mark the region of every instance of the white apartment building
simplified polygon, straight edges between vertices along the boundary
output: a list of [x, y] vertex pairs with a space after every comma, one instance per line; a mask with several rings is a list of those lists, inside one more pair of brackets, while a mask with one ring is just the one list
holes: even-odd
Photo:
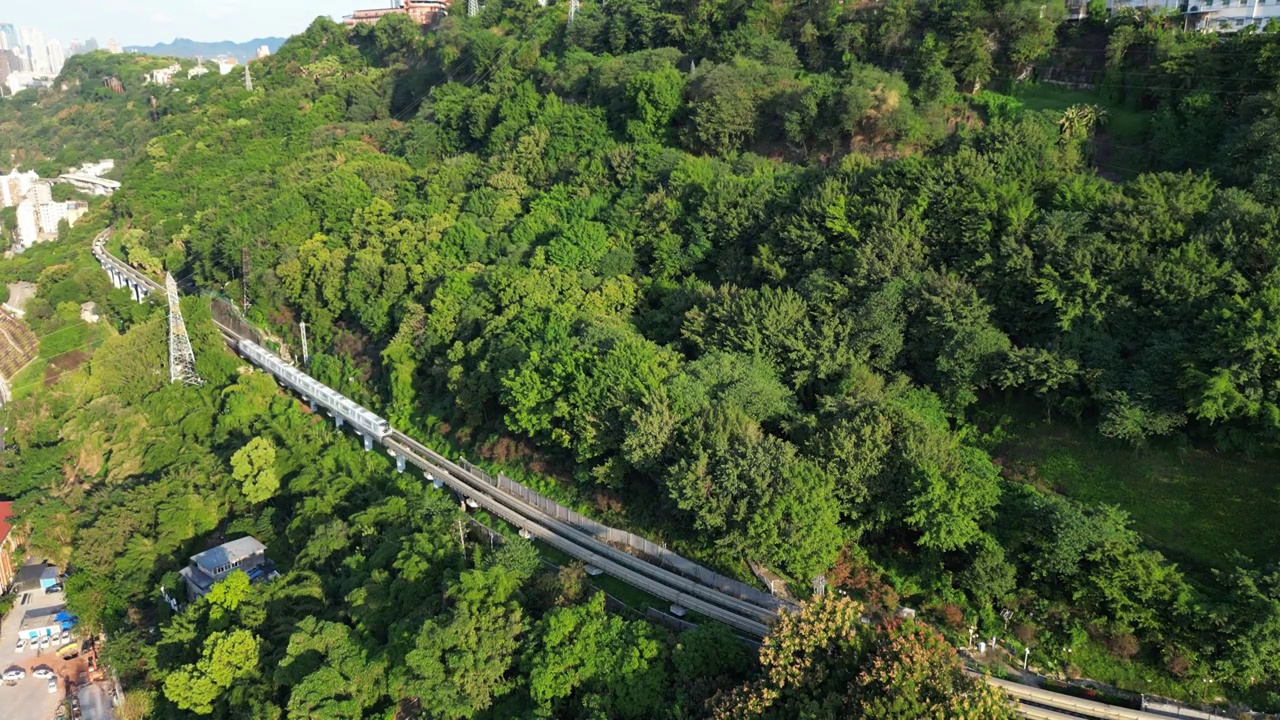
[[146, 74], [146, 82], [159, 85], [168, 85], [171, 81], [174, 75], [181, 71], [181, 66], [176, 63], [164, 68], [153, 70]]
[[66, 220], [71, 227], [88, 209], [87, 203], [76, 201], [67, 201], [65, 202], [43, 202], [37, 204], [37, 224], [41, 233], [50, 234], [56, 234], [61, 221]]
[[234, 58], [225, 58], [216, 60], [217, 66], [220, 74], [225, 75], [231, 72], [238, 65], [238, 61]]
[[202, 64], [198, 64], [187, 71], [187, 75], [188, 79], [207, 74], [210, 71]]
[[16, 250], [20, 252], [34, 244], [38, 238], [38, 214], [36, 204], [33, 199], [25, 199], [16, 206], [17, 215], [16, 232]]
[[1192, 26], [1207, 31], [1236, 31], [1255, 26], [1263, 29], [1272, 20], [1280, 21], [1280, 0], [1194, 0], [1187, 7], [1188, 16], [1193, 20]]
[[[1252, 27], [1264, 28], [1273, 19], [1280, 21], [1280, 0], [1108, 0], [1107, 5], [1109, 12], [1124, 8], [1160, 10], [1185, 13], [1187, 28], [1211, 32], [1232, 32]], [[1067, 0], [1069, 16], [1078, 19], [1084, 16], [1083, 10], [1087, 0]]]

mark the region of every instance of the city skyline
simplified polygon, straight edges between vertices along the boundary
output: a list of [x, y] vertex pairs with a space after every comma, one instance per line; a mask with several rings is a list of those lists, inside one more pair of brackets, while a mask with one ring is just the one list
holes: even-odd
[[[0, 23], [36, 29], [48, 39], [57, 39], [65, 50], [74, 38], [83, 42], [94, 36], [104, 49], [109, 39], [115, 39], [121, 47], [150, 45], [182, 38], [204, 41], [230, 41], [241, 42], [260, 37], [293, 35], [303, 31], [315, 17], [322, 15], [337, 19], [350, 12], [353, 0], [280, 0], [270, 3], [262, 3], [251, 0], [210, 0], [198, 6], [178, 6], [159, 0], [73, 0], [64, 4], [15, 3], [1, 11]], [[375, 0], [370, 5], [384, 4]]]

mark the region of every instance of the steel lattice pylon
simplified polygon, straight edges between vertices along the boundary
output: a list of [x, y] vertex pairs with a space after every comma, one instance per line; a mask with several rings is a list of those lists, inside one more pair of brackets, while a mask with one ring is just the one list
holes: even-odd
[[171, 383], [181, 382], [190, 386], [203, 384], [203, 380], [196, 374], [194, 354], [181, 312], [177, 287], [171, 274], [166, 273], [165, 283], [169, 312], [169, 352]]

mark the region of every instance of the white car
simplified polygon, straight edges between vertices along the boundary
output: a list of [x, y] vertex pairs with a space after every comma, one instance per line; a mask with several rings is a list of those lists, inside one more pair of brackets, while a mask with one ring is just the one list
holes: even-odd
[[8, 681], [20, 680], [24, 678], [26, 674], [22, 669], [13, 669], [5, 672], [3, 675], [3, 680]]
[[58, 690], [58, 684], [56, 678], [50, 678], [48, 682], [48, 693], [56, 693]]
[[26, 638], [18, 638], [16, 646], [16, 651], [20, 653], [26, 650]]
[[63, 630], [61, 634], [60, 641], [63, 645], [70, 641], [70, 635], [69, 630]]
[[50, 639], [48, 635], [40, 636], [39, 644], [39, 648], [43, 650], [48, 648], [50, 644]]
[[45, 679], [50, 679], [55, 677], [55, 673], [50, 669], [42, 666], [36, 669], [32, 672], [33, 677]]

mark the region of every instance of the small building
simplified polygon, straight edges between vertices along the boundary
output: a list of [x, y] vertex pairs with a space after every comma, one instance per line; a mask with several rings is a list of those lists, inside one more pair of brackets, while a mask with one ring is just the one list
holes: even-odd
[[80, 309], [80, 316], [81, 320], [92, 325], [100, 321], [100, 316], [96, 312], [96, 302], [89, 301], [81, 304]]
[[168, 85], [175, 74], [181, 71], [181, 66], [175, 63], [167, 67], [153, 70], [145, 75], [146, 82], [151, 84], [164, 85]]
[[190, 599], [194, 601], [206, 595], [214, 584], [222, 580], [234, 570], [241, 570], [249, 576], [251, 582], [261, 582], [278, 576], [273, 564], [265, 556], [266, 547], [252, 536], [233, 540], [191, 557], [188, 566], [179, 571], [187, 586]]
[[60, 574], [57, 567], [52, 565], [47, 565], [41, 572], [38, 582], [41, 589], [46, 589], [60, 584]]
[[70, 630], [77, 622], [75, 617], [66, 612], [65, 605], [56, 605], [29, 610], [25, 612], [18, 628], [18, 638], [37, 639], [43, 636], [59, 636], [63, 630]]

